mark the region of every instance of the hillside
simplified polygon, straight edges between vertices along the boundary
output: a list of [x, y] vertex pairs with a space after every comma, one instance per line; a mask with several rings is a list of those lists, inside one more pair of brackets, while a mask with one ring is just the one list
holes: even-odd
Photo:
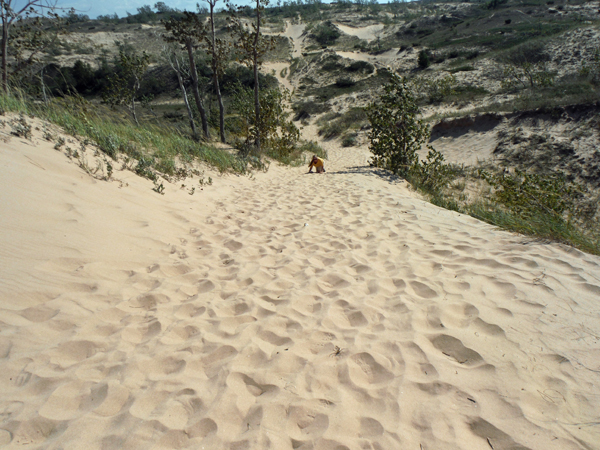
[[[264, 32], [277, 37], [277, 48], [268, 54], [262, 72], [291, 91], [294, 116], [306, 137], [329, 142], [324, 145], [367, 146], [368, 122], [360, 110], [376, 99], [391, 72], [407, 77], [416, 82], [424, 115], [434, 131], [430, 144], [443, 153], [450, 162], [473, 164], [484, 163], [514, 169], [533, 169], [541, 173], [559, 169], [589, 189], [588, 202], [597, 197], [598, 171], [600, 76], [600, 2], [511, 1], [489, 3], [393, 3], [388, 5], [334, 4], [287, 5], [266, 9]], [[134, 15], [127, 18], [74, 22], [54, 58], [56, 65], [66, 67], [79, 58], [94, 68], [106, 63], [121, 49], [145, 50], [152, 54], [153, 61], [142, 90], [154, 98], [153, 109], [168, 122], [185, 126], [187, 119], [172, 71], [164, 65], [161, 55], [164, 13], [151, 16]], [[232, 62], [222, 80], [227, 102], [234, 82], [251, 83], [250, 79]], [[494, 127], [460, 126], [462, 117], [472, 117], [466, 122], [479, 123], [491, 114], [496, 116]], [[217, 16], [220, 36], [228, 38], [225, 12]], [[426, 54], [428, 67], [419, 67], [419, 57]], [[531, 66], [529, 75], [523, 72], [523, 61]], [[207, 79], [207, 100], [213, 99]]]

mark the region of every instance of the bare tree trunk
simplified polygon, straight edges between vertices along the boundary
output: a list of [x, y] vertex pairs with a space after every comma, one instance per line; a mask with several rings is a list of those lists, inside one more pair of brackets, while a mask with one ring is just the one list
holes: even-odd
[[193, 53], [193, 49], [190, 41], [186, 45], [186, 46], [190, 63], [190, 70], [192, 81], [192, 89], [196, 104], [200, 114], [201, 118], [202, 126], [205, 137], [208, 141], [209, 137], [209, 134], [207, 118], [205, 110], [203, 106], [201, 98], [199, 92], [198, 80], [198, 76], [194, 58]]
[[136, 114], [135, 105], [135, 101], [134, 97], [132, 97], [131, 102], [131, 106], [130, 106], [132, 113], [134, 119], [137, 126], [139, 126], [139, 123]]
[[48, 102], [45, 85], [44, 78], [44, 67], [42, 67], [41, 72], [41, 76], [40, 76], [42, 91], [43, 99], [45, 104], [49, 103]]
[[8, 74], [7, 70], [8, 48], [8, 25], [3, 16], [2, 25], [2, 39], [0, 44], [2, 53], [1, 58], [2, 85], [2, 89], [3, 89], [5, 93], [8, 93]]
[[212, 50], [213, 62], [212, 60], [213, 78], [214, 86], [216, 93], [219, 106], [219, 117], [220, 139], [222, 143], [225, 143], [224, 124], [224, 107], [219, 85], [218, 74], [218, 64], [219, 64], [216, 45], [215, 29], [214, 24], [214, 3], [209, 1], [210, 9], [211, 35]]
[[253, 62], [254, 84], [255, 119], [256, 133], [256, 139], [255, 143], [257, 151], [261, 152], [260, 119], [259, 85], [258, 60], [258, 50], [260, 27], [260, 5], [259, 0], [256, 0], [257, 22], [257, 26], [255, 32], [255, 36], [253, 50]]
[[187, 94], [181, 73], [181, 69], [179, 64], [179, 60], [175, 56], [176, 66], [177, 66], [175, 70], [176, 72], [179, 84], [184, 100], [187, 111], [188, 116], [194, 139], [198, 140], [198, 136], [196, 127], [193, 116], [193, 113], [187, 97]]

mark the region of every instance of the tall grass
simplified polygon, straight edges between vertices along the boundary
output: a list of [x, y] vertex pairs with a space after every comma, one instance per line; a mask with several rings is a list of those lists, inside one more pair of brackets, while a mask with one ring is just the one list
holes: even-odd
[[104, 153], [114, 159], [122, 154], [138, 160], [143, 159], [151, 167], [167, 175], [176, 175], [179, 165], [185, 165], [195, 161], [200, 161], [216, 168], [221, 172], [231, 171], [243, 174], [247, 169], [247, 161], [230, 152], [197, 142], [175, 128], [166, 125], [162, 126], [146, 123], [138, 127], [111, 110], [100, 105], [95, 105], [76, 97], [68, 97], [61, 99], [53, 99], [46, 104], [31, 102], [18, 92], [8, 95], [0, 94], [0, 110], [16, 112], [37, 116], [61, 127], [69, 134], [82, 138], [97, 146]]

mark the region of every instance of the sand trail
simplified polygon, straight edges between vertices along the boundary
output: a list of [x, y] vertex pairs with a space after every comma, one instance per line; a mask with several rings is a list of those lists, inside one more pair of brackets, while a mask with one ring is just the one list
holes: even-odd
[[0, 320], [0, 442], [7, 448], [160, 449], [164, 448], [303, 449], [421, 448], [426, 449], [594, 449], [600, 441], [600, 376], [599, 327], [600, 259], [560, 245], [535, 242], [423, 202], [401, 181], [368, 167], [365, 149], [331, 149], [326, 174], [305, 174], [306, 168], [275, 168], [252, 179], [231, 177], [215, 179], [215, 186], [192, 196], [170, 184], [164, 197], [150, 191], [151, 183], [120, 172], [130, 186], [94, 181], [45, 143], [26, 144], [15, 138], [0, 148], [2, 158]]

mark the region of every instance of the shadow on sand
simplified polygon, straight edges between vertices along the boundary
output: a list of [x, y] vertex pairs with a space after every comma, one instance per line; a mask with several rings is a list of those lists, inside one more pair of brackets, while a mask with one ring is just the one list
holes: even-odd
[[344, 170], [332, 171], [328, 171], [325, 173], [334, 175], [339, 174], [358, 174], [370, 176], [378, 177], [387, 181], [391, 183], [395, 183], [404, 181], [403, 178], [398, 176], [387, 170], [379, 168], [366, 165], [364, 166], [355, 166], [349, 167]]

